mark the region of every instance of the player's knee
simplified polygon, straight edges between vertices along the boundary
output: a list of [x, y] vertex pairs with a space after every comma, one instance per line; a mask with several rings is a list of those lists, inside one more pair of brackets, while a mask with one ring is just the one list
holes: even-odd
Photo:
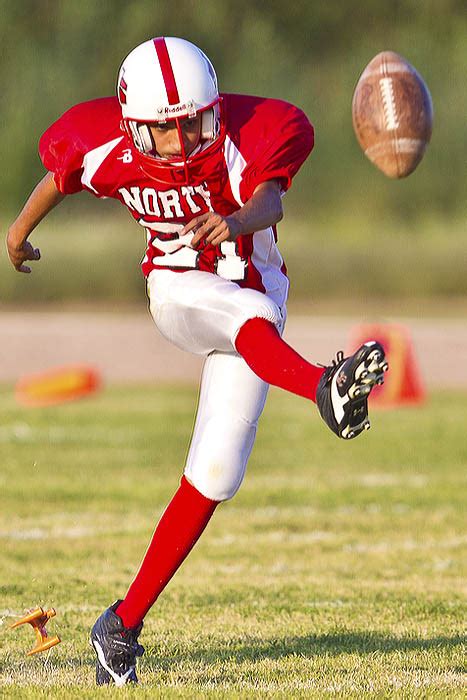
[[192, 444], [185, 469], [185, 475], [195, 487], [199, 491], [207, 498], [218, 501], [230, 500], [237, 492], [244, 478], [247, 462], [252, 449], [256, 433], [256, 425], [232, 416], [212, 417], [204, 428], [201, 438], [196, 439], [196, 444]]
[[207, 498], [220, 502], [230, 500], [237, 492], [242, 482], [245, 470], [245, 468], [241, 471], [235, 471], [235, 474], [226, 472], [225, 464], [218, 462], [210, 462], [205, 469], [188, 472], [185, 471], [185, 475], [199, 492]]
[[248, 321], [254, 318], [261, 318], [273, 324], [281, 333], [284, 320], [283, 315], [278, 305], [271, 299], [264, 294], [255, 290], [249, 289], [239, 289], [239, 299], [241, 299], [241, 313], [238, 318], [240, 322], [236, 330], [236, 335], [241, 327]]

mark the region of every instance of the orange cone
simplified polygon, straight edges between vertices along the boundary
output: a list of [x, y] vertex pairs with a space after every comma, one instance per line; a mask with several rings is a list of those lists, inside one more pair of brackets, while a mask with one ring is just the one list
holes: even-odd
[[363, 343], [372, 339], [379, 341], [384, 347], [389, 364], [389, 370], [385, 376], [385, 385], [373, 387], [370, 399], [373, 406], [390, 407], [401, 405], [417, 405], [423, 403], [426, 399], [426, 394], [416, 359], [412, 341], [409, 332], [404, 326], [397, 324], [367, 324], [356, 327], [352, 333], [350, 346], [352, 352]]
[[28, 623], [33, 627], [36, 637], [36, 645], [26, 654], [29, 656], [45, 651], [60, 643], [61, 639], [57, 636], [49, 637], [45, 627], [49, 619], [56, 615], [56, 610], [52, 608], [46, 611], [41, 607], [29, 610], [25, 616], [10, 626], [10, 630], [22, 625]]
[[58, 404], [81, 398], [95, 392], [101, 385], [101, 380], [97, 371], [91, 367], [80, 365], [71, 365], [73, 366], [60, 367], [40, 373], [27, 376], [19, 380], [15, 389], [15, 395], [18, 402], [24, 405], [37, 407]]

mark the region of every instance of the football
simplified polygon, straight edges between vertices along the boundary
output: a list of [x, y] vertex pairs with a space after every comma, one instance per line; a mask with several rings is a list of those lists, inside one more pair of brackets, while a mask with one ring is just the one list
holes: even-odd
[[371, 162], [390, 178], [403, 178], [413, 172], [421, 160], [431, 136], [433, 111], [430, 93], [423, 79], [413, 66], [403, 57], [392, 51], [384, 51], [375, 56], [366, 67], [357, 82], [352, 101], [352, 118], [354, 131], [362, 149]]

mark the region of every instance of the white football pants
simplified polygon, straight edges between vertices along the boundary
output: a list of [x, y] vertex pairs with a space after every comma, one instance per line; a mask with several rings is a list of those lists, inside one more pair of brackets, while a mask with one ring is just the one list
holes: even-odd
[[285, 304], [288, 288], [287, 282], [273, 293], [274, 300], [259, 291], [241, 288], [236, 284], [208, 272], [192, 271], [180, 273], [164, 270], [155, 270], [148, 277], [148, 292], [151, 314], [161, 334], [182, 350], [207, 356], [203, 369], [196, 421], [184, 473], [194, 486], [206, 497], [218, 501], [227, 500], [235, 494], [242, 482], [255, 437], [258, 421], [264, 406], [269, 386], [253, 373], [241, 356], [236, 353], [234, 343], [239, 330], [248, 319], [259, 317], [270, 321], [282, 332], [285, 322]]

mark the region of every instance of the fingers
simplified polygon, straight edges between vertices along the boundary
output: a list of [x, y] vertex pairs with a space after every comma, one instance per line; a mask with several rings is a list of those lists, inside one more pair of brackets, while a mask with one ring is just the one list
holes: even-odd
[[36, 261], [40, 260], [41, 256], [39, 248], [34, 248], [30, 243], [26, 242], [20, 249], [9, 249], [9, 256], [13, 265], [18, 272], [29, 274], [31, 269], [28, 265], [24, 265], [25, 261]]
[[190, 245], [194, 248], [198, 246], [202, 239], [204, 239], [205, 244], [218, 245], [227, 240], [235, 240], [240, 232], [239, 227], [232, 217], [224, 217], [214, 212], [209, 212], [193, 219], [184, 227], [181, 233], [182, 236], [192, 231], [195, 231]]
[[197, 228], [195, 228], [195, 233], [191, 242], [192, 247], [196, 247], [204, 237], [206, 244], [217, 245], [224, 241], [229, 239], [230, 233], [229, 226], [225, 218], [218, 214], [211, 213], [207, 219]]
[[35, 261], [40, 260], [41, 256], [40, 251], [41, 250], [37, 248], [33, 248], [31, 252], [31, 257], [26, 258], [29, 260], [33, 260]]
[[193, 237], [191, 241], [191, 247], [196, 248], [200, 242], [203, 237], [204, 233], [203, 229], [199, 228], [201, 229], [196, 230], [196, 232]]
[[214, 228], [206, 239], [206, 242], [214, 246], [220, 245], [223, 242], [229, 239], [230, 232], [227, 226], [223, 222], [222, 224]]
[[191, 245], [195, 248], [204, 237], [206, 244], [216, 245], [218, 237], [220, 242], [227, 239], [229, 235], [229, 230], [224, 221], [222, 221], [218, 224], [211, 222], [207, 223], [197, 230], [192, 240]]
[[211, 228], [210, 224], [205, 224], [194, 230], [196, 231], [192, 239], [191, 244], [192, 247], [196, 247], [206, 235], [210, 232]]
[[211, 216], [211, 212], [206, 213], [192, 219], [189, 223], [185, 225], [180, 234], [182, 236], [188, 233], [193, 230], [195, 230]]
[[[35, 248], [30, 251], [29, 256], [23, 259], [27, 260], [31, 260], [36, 261], [40, 260], [41, 256], [39, 248]], [[30, 274], [32, 270], [29, 266], [22, 264], [21, 263], [20, 267], [16, 267], [17, 271], [23, 273]]]

